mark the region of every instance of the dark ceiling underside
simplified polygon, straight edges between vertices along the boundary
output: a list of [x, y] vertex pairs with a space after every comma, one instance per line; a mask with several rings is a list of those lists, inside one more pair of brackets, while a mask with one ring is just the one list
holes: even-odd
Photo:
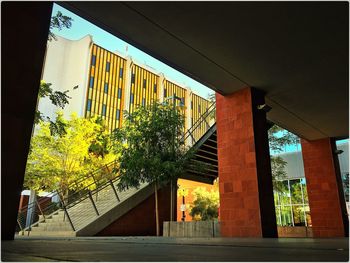
[[348, 32], [348, 2], [342, 2], [65, 2], [58, 3], [95, 24], [204, 84], [223, 94], [229, 94], [248, 85], [266, 91], [266, 101], [273, 108], [268, 114], [268, 119], [295, 133], [304, 138], [312, 140], [327, 137], [348, 137], [348, 72], [349, 49]]

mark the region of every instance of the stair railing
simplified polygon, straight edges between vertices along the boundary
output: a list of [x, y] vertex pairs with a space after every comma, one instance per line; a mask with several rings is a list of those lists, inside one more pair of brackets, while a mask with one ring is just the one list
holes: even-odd
[[[19, 228], [17, 232], [30, 229], [31, 228], [26, 226], [27, 216], [28, 211], [33, 210], [32, 216], [31, 225], [35, 225], [40, 222], [44, 222], [47, 216], [48, 216], [55, 212], [59, 209], [63, 208], [65, 203], [68, 201], [65, 195], [62, 190], [58, 190], [53, 194], [51, 193], [45, 196], [42, 196], [40, 201], [36, 200], [28, 204], [20, 209], [18, 213], [17, 222]], [[81, 193], [81, 190], [86, 191], [86, 187], [84, 185], [89, 179], [94, 183], [88, 184], [88, 187], [96, 187], [100, 184], [105, 180], [108, 181], [110, 178], [111, 170], [116, 167], [116, 160], [113, 161], [94, 171], [89, 173], [82, 177], [76, 180], [69, 184], [68, 189], [73, 189], [77, 192]], [[97, 181], [96, 179], [97, 175], [101, 174], [103, 175]], [[49, 202], [48, 197], [51, 200], [56, 199], [57, 203], [55, 202]], [[107, 173], [104, 173], [106, 170], [107, 169]], [[116, 175], [111, 176], [115, 177]]]
[[[210, 104], [208, 108], [206, 110], [193, 124], [187, 131], [183, 136], [181, 140], [183, 141], [186, 146], [193, 146], [209, 129], [215, 122], [216, 117], [215, 116], [216, 106], [215, 102], [211, 104]], [[201, 129], [203, 124], [205, 124], [205, 129]]]

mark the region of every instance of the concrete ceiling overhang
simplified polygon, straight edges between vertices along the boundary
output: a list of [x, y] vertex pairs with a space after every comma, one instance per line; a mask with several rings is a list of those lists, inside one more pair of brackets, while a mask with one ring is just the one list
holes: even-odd
[[60, 4], [100, 27], [132, 44], [151, 55], [222, 94], [229, 94], [247, 86], [258, 88], [266, 92], [266, 102], [273, 108], [268, 114], [268, 119], [304, 138], [311, 140], [329, 137], [348, 138], [349, 97], [348, 80], [349, 66], [349, 35], [348, 2], [342, 2], [60, 2]]

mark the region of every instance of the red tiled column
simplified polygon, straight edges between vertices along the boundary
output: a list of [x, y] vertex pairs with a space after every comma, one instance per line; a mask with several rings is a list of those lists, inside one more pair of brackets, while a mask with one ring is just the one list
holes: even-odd
[[246, 88], [227, 96], [216, 94], [217, 127], [220, 203], [221, 235], [229, 237], [277, 237], [277, 230], [273, 194], [272, 181], [265, 112], [257, 109], [257, 105], [264, 104], [264, 95], [260, 92], [252, 88]]
[[305, 176], [307, 181], [307, 187], [309, 203], [311, 215], [313, 234], [314, 237], [343, 237], [348, 235], [348, 220], [340, 175], [338, 158], [334, 152], [335, 148], [335, 142], [329, 138], [313, 141], [301, 140]]

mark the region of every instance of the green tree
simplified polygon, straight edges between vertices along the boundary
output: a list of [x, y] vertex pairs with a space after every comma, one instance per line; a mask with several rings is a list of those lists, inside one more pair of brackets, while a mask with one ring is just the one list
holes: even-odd
[[218, 218], [219, 197], [219, 193], [218, 189], [212, 189], [211, 191], [207, 191], [204, 187], [197, 187], [193, 192], [195, 199], [191, 208], [190, 214], [194, 220], [200, 220], [204, 221], [216, 219]]
[[[279, 153], [283, 151], [285, 146], [288, 145], [296, 144], [299, 142], [299, 138], [291, 132], [285, 130], [278, 126], [274, 124], [268, 131], [268, 136], [270, 151], [275, 153]], [[271, 165], [273, 184], [274, 190], [281, 193], [285, 190], [285, 185], [281, 182], [286, 178], [286, 174], [285, 167], [287, 164], [287, 162], [283, 160], [283, 158], [279, 156], [271, 155]]]
[[[69, 90], [63, 91], [65, 92], [58, 91], [54, 91], [51, 87], [52, 83], [47, 83], [43, 80], [41, 80], [41, 81], [38, 94], [38, 101], [42, 98], [48, 97], [53, 105], [54, 105], [62, 109], [66, 106], [69, 102], [70, 97], [66, 94], [70, 91]], [[56, 125], [46, 116], [44, 116], [36, 107], [36, 111], [34, 120], [34, 124], [38, 124], [41, 121], [48, 121], [52, 123], [51, 126], [53, 129], [52, 125]]]
[[72, 25], [73, 18], [63, 15], [60, 11], [57, 11], [56, 15], [52, 16], [51, 18], [49, 30], [48, 39], [49, 41], [56, 40], [57, 40], [56, 36], [55, 35], [52, 31], [54, 29], [63, 30], [61, 29], [65, 28], [69, 29]]
[[[68, 187], [72, 185], [72, 182], [95, 170], [98, 166], [100, 167], [110, 160], [103, 159], [99, 159], [89, 151], [90, 146], [97, 140], [96, 135], [101, 128], [95, 119], [78, 118], [76, 114], [72, 114], [70, 120], [64, 120], [62, 112], [58, 112], [56, 118], [64, 132], [51, 133], [50, 123], [41, 121], [37, 132], [33, 137], [31, 143], [31, 149], [28, 158], [24, 183], [25, 187], [38, 191], [53, 191], [59, 189], [67, 196], [69, 190], [75, 190]], [[90, 182], [84, 182], [87, 184]]]
[[120, 129], [116, 130], [114, 134], [117, 144], [115, 148], [120, 153], [119, 162], [120, 181], [117, 187], [122, 190], [131, 187], [139, 187], [141, 183], [154, 183], [156, 215], [156, 232], [158, 236], [159, 234], [158, 196], [157, 191], [158, 187], [164, 185], [177, 178], [185, 172], [185, 166], [188, 162], [191, 156], [187, 152], [184, 146], [184, 142], [181, 140], [184, 122], [182, 115], [178, 109], [174, 109], [172, 105], [163, 105], [156, 102], [149, 106], [137, 108], [132, 114], [125, 113], [125, 117], [124, 126]]
[[283, 180], [285, 179], [287, 174], [285, 168], [287, 162], [283, 160], [283, 158], [279, 156], [271, 156], [271, 169], [273, 181], [273, 189], [276, 191], [281, 193], [285, 191], [286, 189], [285, 185], [283, 184]]
[[285, 146], [299, 143], [299, 139], [297, 136], [290, 132], [281, 128], [278, 125], [274, 124], [268, 131], [269, 146], [271, 150], [277, 153], [283, 151]]

